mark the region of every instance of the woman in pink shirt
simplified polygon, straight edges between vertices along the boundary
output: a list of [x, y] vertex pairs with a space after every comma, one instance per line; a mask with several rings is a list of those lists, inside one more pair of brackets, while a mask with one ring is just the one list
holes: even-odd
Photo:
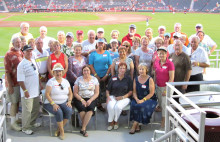
[[174, 80], [174, 70], [175, 70], [173, 62], [168, 59], [167, 56], [167, 51], [166, 47], [163, 47], [163, 46], [157, 49], [159, 60], [156, 60], [154, 64], [154, 68], [156, 81], [157, 86], [156, 87], [156, 94], [158, 98], [159, 103], [159, 107], [162, 108], [162, 119], [161, 126], [163, 129], [165, 122], [165, 115], [166, 91], [166, 82], [173, 82]]

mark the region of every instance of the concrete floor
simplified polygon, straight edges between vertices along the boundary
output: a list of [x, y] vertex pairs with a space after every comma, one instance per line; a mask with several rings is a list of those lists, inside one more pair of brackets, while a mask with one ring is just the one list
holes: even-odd
[[[127, 116], [120, 116], [119, 121], [119, 129], [117, 130], [107, 131], [107, 115], [106, 111], [105, 113], [98, 111], [97, 116], [97, 130], [95, 130], [95, 121], [94, 116], [91, 120], [87, 128], [87, 131], [89, 135], [88, 137], [83, 137], [79, 132], [79, 128], [73, 128], [73, 132], [65, 132], [65, 142], [114, 142], [151, 142], [151, 138], [153, 137], [153, 133], [155, 129], [160, 129], [160, 125], [158, 124], [150, 124], [142, 126], [142, 128], [141, 132], [131, 135], [129, 134], [129, 130], [127, 127]], [[12, 142], [60, 142], [61, 140], [56, 137], [51, 137], [49, 131], [49, 119], [46, 117], [44, 117], [44, 126], [42, 126], [38, 128], [33, 129], [35, 134], [31, 135], [27, 135], [21, 132], [17, 132], [10, 129], [9, 127], [9, 123], [10, 121], [7, 122], [8, 130], [7, 129], [8, 138], [12, 138]], [[156, 121], [161, 117], [161, 113], [155, 113], [154, 117]], [[54, 117], [53, 120], [53, 134], [56, 129], [56, 123]], [[65, 128], [66, 131], [70, 130], [70, 125], [67, 125]], [[37, 121], [41, 122], [41, 118], [40, 117]]]

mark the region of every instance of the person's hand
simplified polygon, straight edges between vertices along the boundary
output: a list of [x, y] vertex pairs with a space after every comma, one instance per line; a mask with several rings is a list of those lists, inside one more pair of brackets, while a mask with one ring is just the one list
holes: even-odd
[[58, 111], [59, 107], [57, 104], [53, 104], [53, 109], [54, 111]]
[[121, 96], [117, 97], [114, 98], [118, 101], [123, 99], [123, 97]]
[[88, 107], [91, 103], [92, 102], [90, 98], [89, 100], [87, 100], [86, 104]]
[[163, 91], [162, 96], [166, 96], [166, 91]]
[[108, 102], [111, 101], [111, 99], [109, 95], [106, 99], [106, 104], [110, 103]]
[[85, 108], [86, 106], [87, 108], [87, 103], [84, 99], [81, 101]]
[[8, 92], [10, 95], [14, 93], [14, 90], [12, 86], [9, 86], [8, 88]]
[[25, 97], [28, 98], [30, 97], [29, 92], [27, 91], [25, 92], [24, 93]]
[[187, 88], [187, 85], [183, 85], [182, 88], [184, 90], [188, 89]]
[[140, 104], [144, 102], [143, 98], [142, 100], [138, 100], [137, 103]]
[[101, 81], [105, 82], [107, 80], [108, 76], [106, 75], [99, 81]]
[[194, 62], [190, 64], [192, 64], [192, 66], [198, 66], [198, 62]]
[[72, 108], [71, 101], [69, 101], [66, 103], [67, 107], [68, 107]]

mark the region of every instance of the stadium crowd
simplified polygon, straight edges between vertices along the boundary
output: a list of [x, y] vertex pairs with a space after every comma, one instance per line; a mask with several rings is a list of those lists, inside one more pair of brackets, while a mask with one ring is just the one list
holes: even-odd
[[[43, 26], [39, 27], [39, 37], [35, 38], [29, 32], [30, 25], [24, 21], [20, 26], [20, 32], [14, 34], [4, 59], [6, 78], [7, 95], [11, 103], [10, 113], [11, 121], [11, 128], [17, 131], [21, 131], [28, 135], [33, 133], [32, 127], [39, 127], [41, 123], [35, 123], [39, 113], [40, 104], [39, 106], [41, 90], [46, 89], [45, 93], [46, 99], [43, 103], [43, 108], [55, 115], [58, 127], [55, 133], [61, 140], [65, 139], [64, 134], [64, 126], [70, 118], [72, 114], [72, 106], [78, 110], [82, 125], [80, 133], [87, 138], [88, 134], [86, 128], [94, 112], [95, 107], [104, 112], [107, 110], [109, 126], [107, 130], [115, 130], [119, 128], [118, 120], [121, 114], [126, 115], [126, 113], [121, 110], [130, 104], [130, 120], [134, 122], [129, 133], [132, 134], [141, 131], [141, 124], [149, 124], [153, 111], [162, 111], [162, 118], [161, 127], [164, 128], [165, 114], [166, 82], [198, 81], [202, 81], [205, 70], [210, 64], [208, 56], [213, 53], [217, 46], [215, 42], [207, 35], [204, 33], [202, 24], [196, 24], [194, 35], [189, 36], [181, 31], [182, 23], [174, 23], [174, 32], [167, 32], [165, 26], [159, 26], [153, 37], [153, 29], [147, 28], [143, 36], [139, 35], [137, 29], [136, 25], [132, 24], [128, 27], [128, 34], [123, 36], [121, 41], [119, 37], [120, 32], [112, 29], [110, 42], [105, 39], [106, 34], [103, 28], [98, 28], [97, 31], [90, 30], [86, 33], [87, 37], [84, 37], [84, 30], [76, 30], [76, 39], [72, 32], [57, 31], [57, 39], [47, 36], [47, 27]], [[197, 85], [185, 86], [177, 86], [177, 89], [183, 93], [200, 90], [200, 86]], [[19, 126], [19, 120], [17, 115], [19, 102], [21, 102], [22, 110], [22, 127]], [[101, 105], [104, 103], [108, 104], [106, 108]]]

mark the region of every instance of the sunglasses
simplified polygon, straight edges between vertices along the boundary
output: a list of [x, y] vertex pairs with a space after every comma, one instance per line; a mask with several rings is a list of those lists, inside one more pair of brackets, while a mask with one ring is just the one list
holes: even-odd
[[64, 88], [60, 83], [59, 85], [61, 88], [62, 91]]
[[32, 66], [35, 71], [36, 69], [36, 68], [34, 64], [32, 62], [31, 66]]
[[129, 45], [128, 45], [124, 45], [122, 46], [129, 47]]

